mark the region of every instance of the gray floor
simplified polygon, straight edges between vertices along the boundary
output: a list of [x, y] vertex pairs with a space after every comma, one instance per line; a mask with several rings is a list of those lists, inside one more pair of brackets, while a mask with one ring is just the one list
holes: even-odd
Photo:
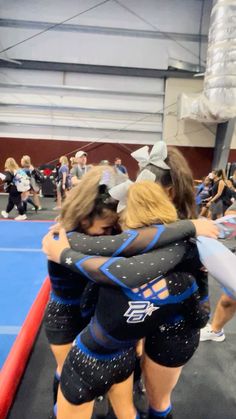
[[[184, 369], [180, 380], [173, 395], [174, 419], [236, 419], [236, 317], [225, 328], [227, 339], [224, 343], [206, 342], [201, 343], [194, 357]], [[47, 419], [52, 405], [51, 395], [52, 379], [55, 367], [55, 363], [49, 350], [43, 330], [41, 330], [16, 397], [15, 402], [8, 417], [10, 419]], [[42, 201], [44, 210], [37, 213], [28, 211], [28, 218], [33, 220], [40, 219], [54, 219], [58, 212], [51, 210], [55, 204], [53, 198], [44, 198]], [[212, 309], [220, 295], [220, 288], [214, 281], [210, 279], [210, 290]], [[0, 209], [5, 209], [6, 197], [0, 196]]]
[[[222, 343], [208, 342], [202, 342], [193, 358], [184, 369], [180, 380], [173, 394], [174, 415], [174, 419], [236, 419], [236, 364], [235, 360], [236, 356], [236, 317], [225, 328], [227, 337], [226, 341]], [[49, 350], [47, 342], [43, 330], [41, 330], [39, 337], [34, 348], [14, 404], [8, 417], [10, 419], [47, 419], [52, 405], [52, 377], [54, 373], [55, 365], [53, 358]], [[220, 294], [218, 285], [214, 282], [210, 280], [211, 288], [211, 299], [213, 307]], [[110, 415], [108, 419], [113, 419]]]
[[[53, 209], [56, 205], [54, 198], [50, 197], [45, 198], [45, 197], [41, 198], [39, 198], [42, 206], [42, 210], [38, 211], [38, 213], [37, 214], [29, 203], [27, 206], [27, 219], [30, 220], [53, 220], [58, 215], [58, 211], [53, 210]], [[0, 212], [6, 209], [7, 202], [8, 198], [8, 195], [2, 194], [0, 194]], [[17, 210], [15, 208], [10, 212], [9, 217], [9, 219], [14, 219], [18, 214]], [[2, 217], [0, 213], [0, 218]]]

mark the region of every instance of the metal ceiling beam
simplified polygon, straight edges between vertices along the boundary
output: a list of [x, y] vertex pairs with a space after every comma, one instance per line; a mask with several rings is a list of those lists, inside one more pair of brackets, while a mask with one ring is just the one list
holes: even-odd
[[133, 92], [118, 90], [120, 91], [114, 90], [109, 90], [97, 88], [82, 87], [62, 86], [52, 85], [54, 86], [42, 85], [29, 85], [13, 83], [0, 83], [0, 89], [15, 89], [27, 91], [32, 93], [40, 91], [40, 92], [54, 94], [65, 95], [63, 94], [72, 95], [82, 93], [90, 94], [94, 95], [96, 93], [115, 96], [113, 95], [124, 96], [122, 95], [133, 97], [142, 97], [155, 98], [162, 97], [166, 94], [164, 92], [156, 93]]
[[18, 104], [1, 103], [0, 101], [0, 108], [14, 108], [25, 109], [27, 110], [32, 109], [54, 111], [83, 112], [100, 113], [104, 112], [118, 114], [129, 114], [146, 117], [151, 116], [149, 117], [154, 116], [160, 114], [161, 116], [164, 112], [145, 112], [129, 110], [122, 110], [104, 109], [90, 108], [79, 107], [63, 106], [49, 105], [27, 104]]
[[137, 130], [119, 129], [99, 128], [93, 127], [89, 128], [81, 126], [56, 125], [54, 124], [44, 124], [20, 123], [0, 122], [0, 126], [9, 127], [13, 126], [18, 127], [31, 127], [36, 129], [37, 128], [50, 128], [76, 130], [80, 129], [84, 131], [104, 132], [109, 132], [112, 136], [112, 133], [121, 133], [140, 134], [147, 135], [152, 134], [157, 135], [155, 134], [160, 134], [162, 133], [161, 129], [160, 131], [149, 131]]
[[0, 27], [27, 29], [40, 31], [45, 29], [50, 28], [50, 31], [58, 31], [69, 32], [84, 33], [106, 35], [141, 38], [163, 39], [193, 42], [207, 42], [207, 35], [192, 34], [186, 33], [180, 33], [165, 31], [159, 31], [143, 30], [109, 27], [87, 25], [69, 24], [63, 24], [52, 27], [57, 22], [47, 22], [26, 20], [12, 19], [0, 19]]
[[179, 78], [192, 78], [195, 73], [186, 71], [178, 70], [165, 70], [153, 69], [130, 67], [107, 66], [97, 65], [80, 64], [57, 62], [38, 61], [24, 60], [17, 58], [14, 59], [21, 62], [21, 66], [8, 62], [0, 60], [0, 68], [13, 68], [19, 70], [27, 70], [60, 71], [93, 74], [111, 75], [122, 76], [135, 77], [158, 78], [164, 78], [168, 77]]
[[212, 167], [213, 170], [218, 169], [225, 169], [228, 161], [230, 150], [231, 144], [233, 137], [236, 122], [236, 118], [234, 118], [229, 121], [223, 123], [219, 123], [217, 127], [215, 145], [213, 158]]

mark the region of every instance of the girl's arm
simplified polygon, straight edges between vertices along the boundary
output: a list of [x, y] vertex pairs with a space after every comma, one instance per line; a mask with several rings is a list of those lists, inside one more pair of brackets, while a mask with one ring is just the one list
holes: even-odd
[[169, 271], [173, 269], [180, 263], [187, 253], [191, 253], [192, 245], [185, 241], [172, 243], [173, 245], [164, 247], [160, 249], [144, 254], [128, 258], [120, 257], [107, 257], [87, 256], [82, 253], [73, 250], [69, 248], [65, 230], [59, 231], [59, 237], [57, 241], [51, 232], [47, 234], [43, 240], [43, 249], [49, 259], [61, 264], [75, 272], [85, 275], [92, 281], [128, 288], [134, 288], [142, 285], [164, 275]]

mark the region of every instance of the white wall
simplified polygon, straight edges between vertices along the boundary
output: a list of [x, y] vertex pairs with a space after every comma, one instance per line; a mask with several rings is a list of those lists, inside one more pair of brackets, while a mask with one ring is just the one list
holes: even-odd
[[[123, 0], [118, 3], [114, 1], [110, 1], [65, 23], [64, 28], [59, 26], [36, 37], [10, 49], [6, 53], [9, 57], [17, 59], [64, 62], [103, 65], [164, 69], [168, 68], [168, 61], [169, 57], [197, 64], [199, 60], [199, 41], [197, 36], [194, 41], [183, 38], [179, 39], [175, 34], [189, 34], [198, 35], [201, 9], [201, 1], [195, 0]], [[15, 27], [8, 21], [8, 27], [0, 24], [0, 36], [2, 48], [7, 48], [43, 30], [46, 26], [36, 26], [47, 22], [51, 25], [60, 22], [99, 3], [94, 0], [84, 0], [77, 2], [73, 0], [64, 1], [60, 0], [55, 1], [44, 0], [33, 2], [29, 0], [9, 0], [2, 3], [0, 10], [1, 19], [13, 19], [18, 21]], [[202, 34], [207, 34], [212, 0], [206, 0], [205, 3], [202, 27]], [[115, 35], [111, 32], [100, 33], [96, 29], [121, 29]], [[161, 36], [163, 32], [172, 32], [168, 39], [168, 34], [162, 39], [155, 37], [156, 31]], [[139, 31], [130, 35], [122, 33], [122, 29]], [[206, 40], [202, 45], [202, 58], [205, 59], [206, 47]], [[146, 31], [153, 32], [154, 36], [148, 35]]]
[[32, 138], [69, 139], [73, 140], [84, 139], [91, 141], [105, 140], [109, 142], [128, 142], [151, 144], [162, 138], [162, 125], [164, 101], [164, 79], [115, 76], [110, 76], [70, 73], [39, 71], [0, 69], [0, 92], [1, 96], [0, 113], [0, 136]]
[[207, 147], [214, 147], [215, 141], [216, 124], [205, 125], [195, 121], [178, 120], [177, 111], [177, 101], [179, 94], [183, 92], [188, 93], [197, 93], [202, 91], [202, 80], [197, 78], [189, 79], [175, 79], [171, 78], [166, 81], [164, 112], [163, 135], [168, 145], [184, 146]]

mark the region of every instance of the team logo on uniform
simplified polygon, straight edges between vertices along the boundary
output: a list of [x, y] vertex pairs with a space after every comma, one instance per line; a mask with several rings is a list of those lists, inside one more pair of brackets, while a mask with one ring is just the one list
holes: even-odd
[[160, 308], [161, 307], [155, 307], [152, 303], [145, 301], [129, 301], [128, 304], [129, 304], [129, 308], [128, 309], [124, 314], [125, 317], [128, 317], [127, 322], [128, 323], [139, 323], [144, 321], [146, 317], [147, 316], [151, 316], [153, 312]]

